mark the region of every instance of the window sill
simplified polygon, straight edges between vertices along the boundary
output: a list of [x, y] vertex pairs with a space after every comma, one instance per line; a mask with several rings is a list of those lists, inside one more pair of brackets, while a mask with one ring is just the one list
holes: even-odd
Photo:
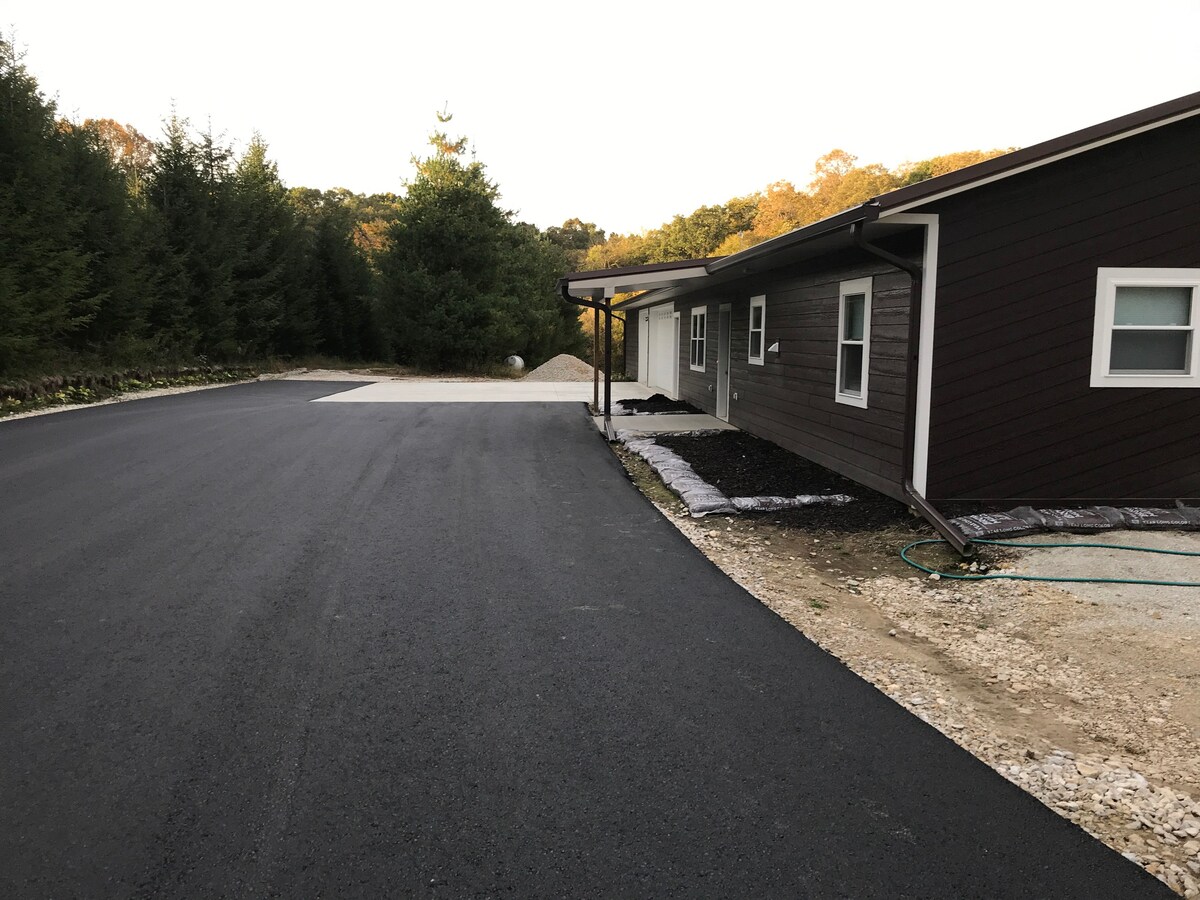
[[838, 403], [864, 409], [868, 408], [868, 405], [866, 396], [859, 396], [840, 393], [835, 394], [835, 401]]
[[1091, 388], [1200, 388], [1200, 377], [1193, 375], [1161, 374], [1100, 375], [1093, 374], [1089, 384]]

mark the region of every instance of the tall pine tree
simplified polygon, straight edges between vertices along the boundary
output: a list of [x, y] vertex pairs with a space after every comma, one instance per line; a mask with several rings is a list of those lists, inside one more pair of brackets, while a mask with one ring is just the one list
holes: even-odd
[[[499, 193], [479, 161], [465, 159], [466, 138], [451, 139], [442, 130], [431, 135], [432, 156], [415, 161], [417, 172], [399, 206], [397, 219], [388, 230], [388, 243], [380, 257], [382, 314], [397, 359], [436, 370], [484, 368], [515, 352], [529, 353], [535, 360], [571, 340], [571, 326], [558, 310], [552, 295], [554, 279], [548, 255], [552, 246], [513, 221], [510, 213], [498, 207]], [[444, 126], [452, 117], [444, 114], [437, 117]]]
[[192, 138], [186, 121], [173, 114], [166, 124], [163, 138], [156, 146], [156, 156], [147, 187], [147, 202], [158, 212], [165, 250], [161, 264], [164, 279], [162, 300], [151, 312], [151, 325], [180, 350], [218, 361], [238, 356], [233, 295], [233, 273], [237, 260], [237, 244], [228, 227], [230, 218], [229, 151], [217, 143], [210, 130], [197, 141]]
[[93, 292], [88, 269], [90, 260], [79, 240], [85, 221], [71, 201], [71, 171], [64, 136], [56, 121], [54, 104], [44, 98], [9, 40], [0, 39], [0, 306], [0, 375], [64, 365], [72, 336], [87, 325], [95, 315], [100, 299]]
[[289, 203], [275, 164], [267, 158], [267, 145], [256, 133], [233, 171], [231, 201], [231, 232], [238, 245], [232, 273], [232, 304], [236, 321], [235, 334], [239, 355], [251, 358], [261, 357], [280, 349], [291, 356], [312, 352], [316, 343], [310, 291], [299, 276], [302, 250], [294, 209]]

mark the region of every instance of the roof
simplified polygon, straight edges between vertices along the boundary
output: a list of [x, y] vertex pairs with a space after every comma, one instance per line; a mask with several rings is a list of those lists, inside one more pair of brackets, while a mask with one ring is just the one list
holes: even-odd
[[[729, 256], [711, 259], [569, 274], [559, 281], [560, 286], [573, 292], [589, 279], [598, 279], [609, 273], [626, 282], [637, 282], [643, 273], [647, 276], [664, 271], [663, 266], [693, 268], [702, 265], [707, 276], [756, 270], [755, 262], [781, 255], [781, 261], [790, 254], [783, 253], [858, 223], [886, 222], [886, 218], [922, 207], [948, 196], [983, 186], [1080, 153], [1200, 114], [1200, 92], [1196, 92], [955, 171], [885, 193], [856, 206]], [[625, 290], [669, 289], [681, 283], [660, 277], [658, 283]]]
[[912, 185], [894, 190], [873, 200], [883, 210], [901, 211], [962, 190], [971, 189], [1079, 153], [1200, 114], [1200, 91], [1129, 114]]

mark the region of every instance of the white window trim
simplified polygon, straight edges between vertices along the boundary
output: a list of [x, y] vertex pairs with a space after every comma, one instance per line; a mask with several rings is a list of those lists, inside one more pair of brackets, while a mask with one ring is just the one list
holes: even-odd
[[[766, 349], [765, 334], [765, 318], [766, 294], [750, 297], [749, 329], [748, 336], [748, 363], [755, 365], [764, 365]], [[752, 339], [755, 331], [753, 327], [754, 309], [762, 309], [762, 317], [761, 326], [758, 330], [760, 334], [760, 352], [758, 356], [752, 354]]]
[[[835, 402], [866, 409], [868, 405], [868, 379], [870, 356], [871, 317], [872, 301], [872, 278], [868, 277], [840, 283], [838, 304], [839, 310], [835, 353], [836, 357], [835, 372]], [[840, 387], [842, 383], [842, 355], [845, 312], [845, 300], [848, 295], [864, 294], [864, 314], [862, 347], [861, 394], [843, 393]]]
[[[1099, 267], [1097, 271], [1097, 283], [1090, 387], [1165, 388], [1200, 388], [1200, 269]], [[1191, 337], [1187, 373], [1110, 373], [1111, 334], [1114, 328], [1115, 299], [1117, 286], [1192, 287], [1192, 303], [1190, 325]]]
[[[692, 307], [689, 332], [689, 364], [691, 371], [705, 373], [707, 347], [708, 306]], [[703, 315], [703, 325], [702, 332], [699, 337], [694, 337], [696, 317]], [[698, 342], [700, 346], [700, 365], [692, 363], [694, 345]]]

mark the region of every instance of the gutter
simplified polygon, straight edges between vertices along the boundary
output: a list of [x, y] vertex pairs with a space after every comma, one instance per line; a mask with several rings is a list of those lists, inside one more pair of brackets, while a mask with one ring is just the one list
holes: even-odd
[[916, 433], [918, 359], [920, 340], [922, 283], [924, 275], [922, 265], [903, 258], [867, 242], [863, 234], [865, 222], [876, 220], [879, 208], [875, 208], [870, 218], [853, 222], [851, 227], [854, 243], [861, 250], [907, 273], [911, 280], [905, 402], [905, 421], [903, 445], [904, 460], [902, 490], [907, 500], [963, 558], [975, 555], [975, 549], [968, 538], [918, 492], [913, 483], [914, 452]]

